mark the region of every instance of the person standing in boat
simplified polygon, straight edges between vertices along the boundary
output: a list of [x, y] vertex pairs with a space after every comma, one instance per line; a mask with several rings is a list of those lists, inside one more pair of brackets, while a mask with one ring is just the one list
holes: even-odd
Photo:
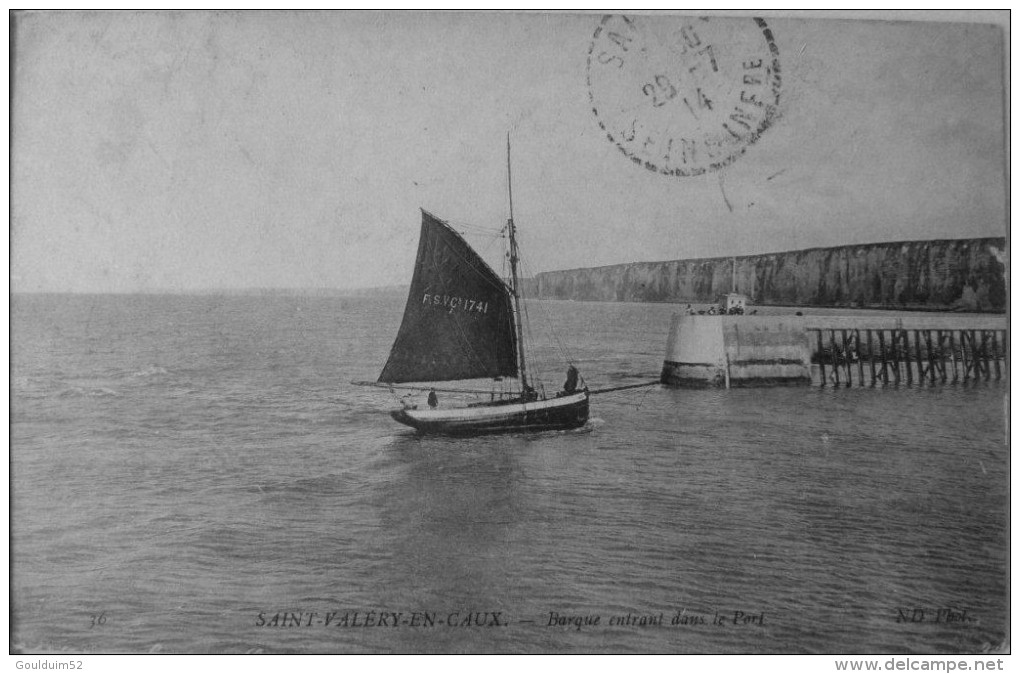
[[430, 408], [436, 408], [438, 405], [438, 398], [435, 389], [431, 389], [428, 396], [428, 404]]
[[575, 392], [577, 388], [578, 376], [579, 373], [575, 366], [570, 365], [567, 370], [567, 377], [564, 386], [565, 393], [570, 394]]

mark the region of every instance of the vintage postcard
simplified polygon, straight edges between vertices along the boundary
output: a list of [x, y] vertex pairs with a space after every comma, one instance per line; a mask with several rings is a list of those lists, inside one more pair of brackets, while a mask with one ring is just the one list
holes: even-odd
[[995, 670], [1010, 651], [1008, 381], [1008, 13], [845, 14], [508, 12], [29, 11], [11, 14], [11, 652], [42, 669], [99, 654], [829, 654], [838, 668], [931, 669], [948, 657]]

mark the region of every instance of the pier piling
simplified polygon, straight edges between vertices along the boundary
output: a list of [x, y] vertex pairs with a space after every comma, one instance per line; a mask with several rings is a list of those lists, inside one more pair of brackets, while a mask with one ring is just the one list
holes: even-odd
[[1001, 380], [1001, 369], [1000, 365], [998, 337], [996, 332], [992, 332], [992, 345], [994, 356], [993, 362], [995, 369], [995, 377], [996, 381]]
[[884, 336], [884, 331], [878, 330], [878, 336], [880, 345], [882, 365], [882, 379], [884, 384], [888, 384], [889, 379], [887, 369], [887, 363], [886, 350]]
[[[900, 356], [901, 352], [906, 354], [906, 350], [902, 348], [900, 342], [905, 340], [905, 334], [898, 330], [893, 330], [891, 336], [894, 366], [894, 374], [895, 384], [899, 385], [901, 376], [900, 374], [901, 362]], [[912, 375], [909, 366], [906, 370], [906, 376], [908, 385], [912, 384]]]
[[[824, 386], [827, 380], [825, 371], [824, 358], [819, 357], [820, 374], [821, 380], [821, 385]], [[823, 354], [822, 338], [821, 331], [817, 331], [817, 343], [818, 349], [817, 354]]]
[[[817, 384], [854, 386], [854, 370], [858, 386], [895, 385], [917, 386], [992, 380], [1001, 381], [1007, 369], [1005, 349], [1006, 326], [1004, 318], [990, 317], [959, 319], [951, 317], [923, 317], [906, 319], [831, 317], [805, 319], [805, 330], [816, 335], [810, 342], [818, 345], [811, 361], [817, 365]], [[957, 327], [962, 320], [977, 321], [981, 329]], [[911, 326], [902, 325], [909, 320]]]
[[866, 330], [867, 338], [867, 345], [869, 356], [869, 367], [871, 378], [871, 386], [874, 387], [876, 379], [875, 362], [875, 355], [873, 350], [872, 331], [869, 329]]
[[957, 383], [959, 379], [958, 370], [958, 360], [956, 356], [956, 348], [954, 331], [950, 330], [946, 332], [947, 347], [946, 352], [948, 355], [949, 362], [946, 366], [947, 377], [949, 376], [950, 366], [952, 371], [951, 378], [951, 383]]

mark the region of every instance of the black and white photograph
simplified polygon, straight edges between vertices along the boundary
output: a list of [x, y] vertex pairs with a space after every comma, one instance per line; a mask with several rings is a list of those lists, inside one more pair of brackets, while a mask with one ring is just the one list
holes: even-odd
[[1009, 12], [721, 12], [30, 10], [10, 11], [10, 653], [24, 669], [85, 668], [91, 656], [125, 654], [141, 666], [175, 655], [581, 655], [822, 656], [822, 670], [1002, 669], [1010, 653]]

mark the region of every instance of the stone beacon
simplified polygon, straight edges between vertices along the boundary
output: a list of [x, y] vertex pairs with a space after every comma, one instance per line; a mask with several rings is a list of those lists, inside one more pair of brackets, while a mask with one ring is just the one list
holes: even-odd
[[672, 320], [661, 377], [662, 384], [685, 387], [728, 386], [811, 385], [811, 351], [802, 316], [691, 315], [676, 314]]
[[923, 316], [799, 316], [693, 315], [675, 314], [670, 328], [660, 382], [675, 387], [739, 387], [793, 385], [848, 386], [905, 385], [931, 385], [1008, 379], [1007, 318], [999, 315]]

